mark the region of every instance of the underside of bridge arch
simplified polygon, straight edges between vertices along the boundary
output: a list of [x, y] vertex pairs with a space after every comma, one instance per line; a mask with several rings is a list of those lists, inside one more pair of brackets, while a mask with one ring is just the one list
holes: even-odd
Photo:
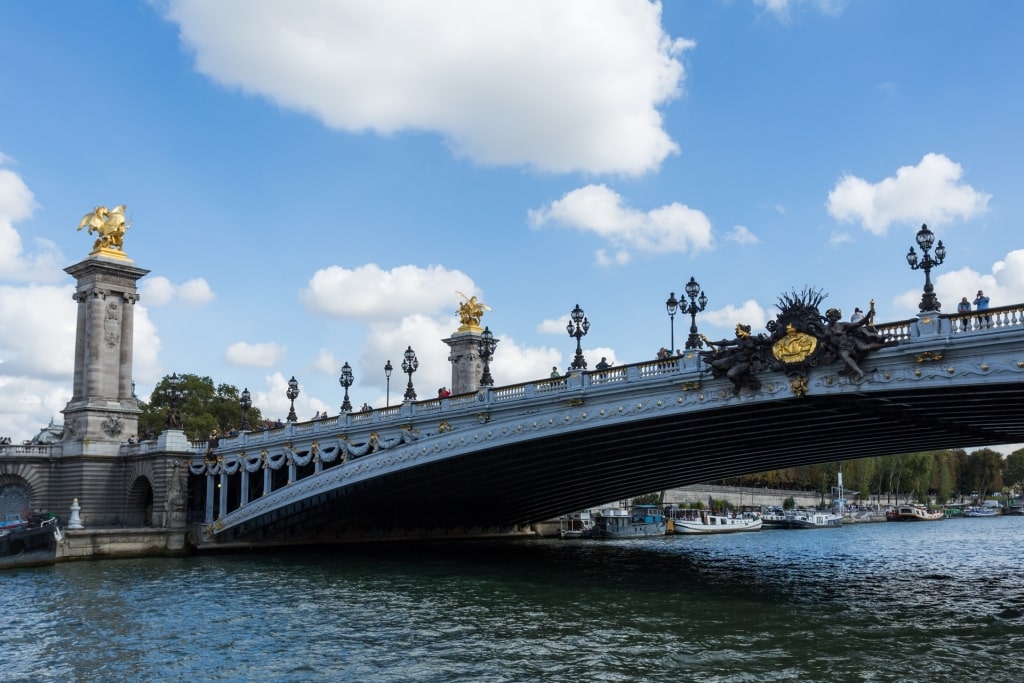
[[835, 461], [961, 447], [966, 448], [1024, 442], [1024, 384], [1007, 384], [967, 390], [895, 391], [757, 402], [588, 430], [497, 447], [412, 468], [323, 493], [242, 524], [229, 531], [233, 539], [266, 540], [296, 535], [325, 537], [391, 537], [454, 528], [506, 528], [658, 490], [758, 472]]

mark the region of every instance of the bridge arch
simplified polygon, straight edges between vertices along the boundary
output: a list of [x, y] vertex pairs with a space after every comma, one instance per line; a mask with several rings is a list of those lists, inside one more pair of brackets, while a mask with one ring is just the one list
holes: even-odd
[[161, 526], [161, 520], [154, 519], [154, 483], [156, 479], [152, 460], [140, 460], [131, 463], [128, 476], [128, 486], [125, 498], [125, 523], [134, 526]]
[[132, 526], [157, 526], [156, 522], [153, 518], [154, 493], [152, 484], [146, 476], [138, 476], [130, 484], [126, 498], [126, 517], [125, 524]]
[[[206, 476], [205, 538], [218, 541], [375, 538], [421, 537], [451, 530], [504, 530], [617, 499], [746, 473], [826, 462], [950, 447], [951, 442], [976, 446], [1024, 442], [1024, 305], [996, 313], [992, 326], [979, 328], [936, 314], [877, 327], [888, 342], [855, 374], [838, 361], [810, 364], [800, 372], [771, 369], [760, 374], [757, 386], [738, 385], [694, 351], [675, 357], [501, 387], [306, 423], [293, 423], [279, 430], [241, 434], [223, 442], [215, 458], [193, 459], [190, 473]], [[213, 491], [249, 490], [231, 475], [248, 467], [285, 480], [234, 506], [221, 494], [215, 507]], [[312, 454], [317, 455], [313, 473], [298, 477]]]

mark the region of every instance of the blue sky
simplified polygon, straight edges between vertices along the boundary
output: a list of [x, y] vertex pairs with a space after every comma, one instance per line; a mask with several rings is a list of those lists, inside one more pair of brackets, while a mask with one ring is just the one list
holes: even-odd
[[[412, 380], [422, 398], [451, 383], [445, 339], [457, 329], [458, 292], [476, 295], [492, 309], [482, 319], [501, 341], [491, 367], [498, 385], [535, 379], [570, 364], [576, 343], [564, 331], [568, 313], [579, 303], [592, 324], [582, 346], [591, 366], [603, 355], [620, 364], [651, 358], [672, 336], [664, 302], [694, 275], [709, 298], [697, 326], [711, 338], [728, 337], [738, 321], [763, 329], [782, 293], [816, 286], [847, 316], [874, 298], [879, 321], [916, 315], [924, 275], [909, 269], [904, 258], [923, 222], [947, 245], [947, 260], [933, 272], [944, 312], [982, 287], [996, 306], [1024, 301], [1024, 240], [1020, 236], [1024, 52], [1018, 49], [1024, 6], [949, 2], [710, 0], [654, 4], [641, 0], [462, 2], [98, 1], [0, 4], [0, 434], [25, 439], [54, 418], [70, 399], [75, 313], [66, 267], [87, 256], [93, 239], [74, 228], [94, 206], [126, 204], [133, 224], [123, 244], [136, 266], [148, 269], [136, 315], [135, 375], [140, 398], [165, 374], [191, 372], [249, 389], [266, 417], [285, 417], [287, 378], [300, 380], [299, 415], [340, 410], [339, 368], [346, 360], [354, 367], [353, 404], [398, 402], [408, 379], [396, 370], [388, 393], [382, 366], [412, 345], [421, 363]], [[675, 316], [675, 346], [683, 347], [690, 320]]]

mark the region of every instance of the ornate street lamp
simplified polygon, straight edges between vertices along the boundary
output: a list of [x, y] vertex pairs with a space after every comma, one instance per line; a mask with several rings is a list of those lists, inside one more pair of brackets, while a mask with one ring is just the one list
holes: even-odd
[[417, 396], [414, 389], [412, 381], [412, 374], [417, 370], [419, 362], [410, 345], [404, 353], [404, 359], [402, 363], [402, 369], [404, 373], [408, 374], [409, 378], [407, 388], [403, 398], [406, 400], [416, 400]]
[[239, 401], [240, 406], [243, 412], [243, 415], [241, 423], [241, 431], [246, 431], [250, 430], [250, 425], [248, 419], [248, 413], [252, 406], [251, 395], [248, 389], [246, 387], [241, 394]]
[[483, 371], [480, 382], [480, 386], [493, 386], [494, 382], [489, 369], [489, 361], [493, 356], [498, 340], [494, 339], [493, 333], [490, 332], [489, 327], [485, 327], [478, 344], [478, 352], [484, 363]]
[[586, 369], [587, 365], [582, 352], [580, 341], [582, 337], [588, 333], [590, 326], [589, 320], [587, 319], [583, 310], [577, 304], [570, 314], [570, 321], [567, 325], [566, 329], [570, 337], [576, 337], [577, 345], [575, 356], [571, 366], [574, 369], [581, 370]]
[[704, 310], [707, 304], [708, 300], [701, 288], [700, 284], [696, 282], [693, 275], [685, 286], [685, 290], [690, 301], [689, 305], [685, 307], [684, 312], [691, 316], [691, 321], [690, 332], [685, 347], [688, 349], [696, 349], [703, 347], [703, 342], [698, 334], [698, 329], [695, 322], [696, 314]]
[[184, 392], [179, 389], [182, 379], [178, 377], [174, 372], [171, 377], [167, 378], [167, 388], [163, 389], [163, 394], [168, 404], [168, 410], [165, 422], [165, 426], [170, 429], [182, 429], [183, 425], [178, 410], [178, 404]]
[[286, 397], [291, 401], [290, 410], [287, 417], [287, 421], [292, 422], [297, 422], [297, 416], [294, 407], [294, 400], [298, 397], [299, 393], [298, 383], [294, 376], [288, 381], [288, 388], [286, 392]]
[[671, 336], [670, 348], [674, 351], [675, 347], [674, 340], [674, 317], [678, 309], [679, 303], [675, 296], [674, 292], [670, 292], [670, 296], [666, 302], [666, 309], [670, 318]]
[[389, 406], [390, 404], [390, 380], [393, 369], [393, 367], [389, 359], [384, 367], [386, 379], [387, 390], [386, 391], [386, 405]]
[[344, 389], [344, 397], [341, 409], [341, 413], [347, 413], [352, 411], [352, 407], [349, 399], [348, 390], [353, 383], [354, 379], [352, 369], [347, 361], [341, 369], [341, 373], [339, 378], [339, 382]]
[[930, 270], [944, 261], [946, 250], [941, 240], [939, 240], [935, 249], [935, 260], [928, 254], [934, 242], [934, 234], [924, 223], [916, 235], [916, 242], [921, 249], [923, 257], [919, 263], [917, 255], [912, 245], [906, 257], [909, 266], [914, 270], [923, 269], [925, 273], [925, 282], [922, 299], [919, 305], [920, 312], [939, 311], [941, 305], [934, 293], [934, 288], [930, 279]]

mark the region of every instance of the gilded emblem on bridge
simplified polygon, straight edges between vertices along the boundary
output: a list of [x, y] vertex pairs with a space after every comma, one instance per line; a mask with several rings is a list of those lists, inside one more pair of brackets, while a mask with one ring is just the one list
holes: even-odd
[[842, 311], [830, 307], [823, 316], [819, 306], [828, 295], [813, 288], [806, 288], [801, 292], [794, 291], [780, 296], [777, 305], [779, 312], [766, 326], [769, 335], [752, 333], [750, 325], [737, 324], [735, 339], [713, 342], [704, 338], [710, 350], [699, 352], [715, 378], [728, 378], [734, 385], [734, 396], [744, 391], [755, 392], [761, 390], [761, 382], [757, 375], [764, 370], [785, 372], [790, 378], [791, 389], [799, 397], [808, 392], [807, 377], [812, 368], [840, 362], [845, 366], [837, 374], [859, 380], [867, 375], [861, 364], [871, 351], [897, 344], [873, 328], [874, 305], [872, 300], [868, 314], [850, 322], [842, 322]]
[[787, 364], [803, 362], [817, 349], [818, 339], [806, 333], [797, 331], [792, 324], [787, 324], [785, 336], [774, 343], [772, 347], [773, 356], [778, 360]]

